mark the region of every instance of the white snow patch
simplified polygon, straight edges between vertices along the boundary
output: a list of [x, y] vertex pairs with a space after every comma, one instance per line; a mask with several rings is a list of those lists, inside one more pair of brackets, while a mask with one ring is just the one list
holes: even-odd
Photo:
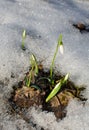
[[53, 130], [60, 130], [58, 129], [65, 130], [76, 130], [74, 129], [79, 130], [77, 129], [84, 130], [88, 130], [89, 124], [89, 118], [88, 113], [89, 115], [89, 108], [88, 110], [89, 104], [89, 103], [88, 101], [84, 107], [83, 104], [80, 103], [75, 100], [74, 100], [70, 101], [70, 102], [67, 108], [67, 116], [62, 120], [56, 121], [56, 119], [53, 113], [52, 112], [48, 113], [46, 111], [42, 112], [40, 109], [40, 111], [34, 108], [31, 109], [30, 113], [27, 113], [32, 117], [32, 121], [37, 124], [37, 125], [46, 129]]

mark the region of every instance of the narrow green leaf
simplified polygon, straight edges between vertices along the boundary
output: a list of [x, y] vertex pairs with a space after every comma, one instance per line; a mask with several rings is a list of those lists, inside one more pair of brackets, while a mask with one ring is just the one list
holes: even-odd
[[46, 102], [48, 102], [51, 98], [55, 96], [60, 89], [61, 87], [61, 82], [59, 82], [54, 88], [51, 92], [46, 99]]
[[32, 75], [32, 71], [30, 71], [30, 73], [28, 77], [25, 77], [24, 81], [25, 79], [25, 84], [27, 87], [31, 87], [30, 86]]
[[60, 34], [58, 40], [59, 47], [61, 45], [63, 45], [62, 38], [62, 34]]
[[69, 74], [67, 74], [64, 78], [60, 80], [60, 81], [54, 88], [51, 92], [46, 99], [46, 103], [47, 102], [56, 95], [61, 88], [64, 83], [68, 80]]
[[65, 78], [64, 76], [63, 84], [67, 81], [69, 77], [69, 72], [68, 74], [66, 74]]
[[38, 66], [36, 58], [32, 53], [30, 60], [32, 68], [35, 72], [36, 75], [38, 72]]
[[21, 46], [23, 50], [27, 49], [25, 47], [25, 42], [24, 41], [26, 37], [26, 30], [23, 30], [22, 37], [22, 45]]
[[30, 86], [34, 88], [41, 91], [40, 87], [34, 84]]
[[51, 79], [46, 77], [42, 77], [38, 79], [37, 82], [41, 81], [44, 80], [42, 81], [46, 80], [50, 83], [51, 83]]
[[50, 68], [50, 77], [52, 80], [53, 76], [53, 70], [54, 64], [56, 57], [56, 56], [58, 52], [59, 47], [60, 49], [60, 53], [63, 54], [64, 48], [63, 47], [62, 36], [61, 33], [58, 39], [58, 42], [56, 48], [52, 61]]

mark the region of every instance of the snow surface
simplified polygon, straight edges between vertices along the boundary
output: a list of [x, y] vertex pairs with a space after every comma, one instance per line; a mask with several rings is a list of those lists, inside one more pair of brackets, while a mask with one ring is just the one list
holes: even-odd
[[[72, 24], [78, 22], [82, 22], [89, 25], [89, 0], [0, 0], [0, 122], [0, 126], [2, 130], [13, 129], [18, 129], [16, 126], [16, 121], [10, 119], [6, 113], [6, 109], [4, 112], [3, 107], [5, 106], [4, 97], [8, 97], [12, 89], [11, 85], [20, 80], [29, 67], [29, 57], [31, 53], [34, 53], [38, 59], [43, 60], [44, 65], [46, 66], [50, 65], [52, 58], [57, 42], [59, 34], [63, 34], [63, 41], [65, 50], [64, 55], [58, 54], [56, 61], [56, 66], [57, 70], [65, 74], [70, 72], [70, 79], [77, 84], [86, 86], [85, 96], [89, 99], [89, 40], [89, 32], [81, 33], [77, 29], [72, 26]], [[71, 101], [67, 109], [68, 111], [67, 117], [64, 120], [57, 122], [53, 114], [51, 113], [39, 112], [33, 108], [31, 111], [31, 115], [33, 119], [38, 125], [38, 130], [40, 126], [46, 129], [55, 130], [60, 130], [58, 129], [65, 130], [88, 130], [89, 124], [89, 101], [83, 106], [75, 101]], [[25, 52], [21, 50], [21, 36], [23, 29], [26, 29], [27, 34], [26, 41], [25, 45], [27, 49]], [[11, 80], [11, 74], [14, 73], [15, 78]], [[28, 130], [24, 126], [20, 130]], [[7, 127], [6, 128], [6, 124], [11, 125]], [[12, 127], [15, 126], [15, 128]], [[32, 128], [27, 128], [30, 129]]]

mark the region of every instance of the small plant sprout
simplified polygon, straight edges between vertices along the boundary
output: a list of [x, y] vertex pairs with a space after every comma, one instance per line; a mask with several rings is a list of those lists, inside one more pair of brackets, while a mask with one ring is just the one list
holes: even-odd
[[33, 70], [34, 70], [35, 75], [38, 74], [38, 64], [35, 56], [32, 54], [30, 60], [31, 65], [32, 69]]
[[25, 80], [25, 85], [28, 87], [30, 87], [31, 81], [31, 72], [27, 74], [24, 80]]
[[67, 82], [69, 75], [70, 74], [66, 74], [66, 76], [64, 78], [59, 81], [59, 83], [57, 83], [51, 92], [46, 99], [46, 103], [47, 102], [57, 94], [63, 85]]
[[38, 73], [38, 64], [35, 56], [32, 54], [30, 58], [31, 68], [30, 72], [28, 74], [25, 78], [25, 83], [27, 87], [30, 87], [31, 82], [34, 83], [35, 81], [35, 77]]
[[25, 47], [25, 42], [26, 34], [26, 30], [23, 30], [22, 37], [22, 45], [21, 46], [23, 50], [27, 49]]
[[53, 75], [53, 69], [55, 60], [58, 50], [59, 47], [60, 49], [60, 53], [63, 54], [63, 48], [62, 35], [60, 35], [58, 39], [58, 43], [54, 54], [50, 68], [50, 77], [52, 81]]

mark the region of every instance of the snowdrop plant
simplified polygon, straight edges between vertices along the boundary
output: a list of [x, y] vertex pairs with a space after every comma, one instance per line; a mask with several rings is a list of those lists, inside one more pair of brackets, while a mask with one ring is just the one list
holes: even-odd
[[[52, 61], [50, 68], [50, 77], [52, 84], [54, 84], [53, 73], [53, 69], [56, 56], [58, 52], [58, 49], [60, 49], [60, 53], [63, 54], [64, 50], [63, 48], [62, 35], [60, 35], [58, 39], [57, 47], [56, 48]], [[66, 74], [66, 76], [59, 81], [52, 90], [46, 99], [46, 103], [47, 102], [58, 93], [62, 86], [67, 82], [69, 75], [70, 74]]]
[[58, 41], [54, 55], [52, 61], [50, 68], [50, 77], [52, 80], [53, 74], [53, 69], [56, 56], [58, 52], [58, 49], [60, 49], [60, 53], [63, 54], [63, 49], [64, 51], [63, 47], [62, 36], [61, 34], [58, 39]]

